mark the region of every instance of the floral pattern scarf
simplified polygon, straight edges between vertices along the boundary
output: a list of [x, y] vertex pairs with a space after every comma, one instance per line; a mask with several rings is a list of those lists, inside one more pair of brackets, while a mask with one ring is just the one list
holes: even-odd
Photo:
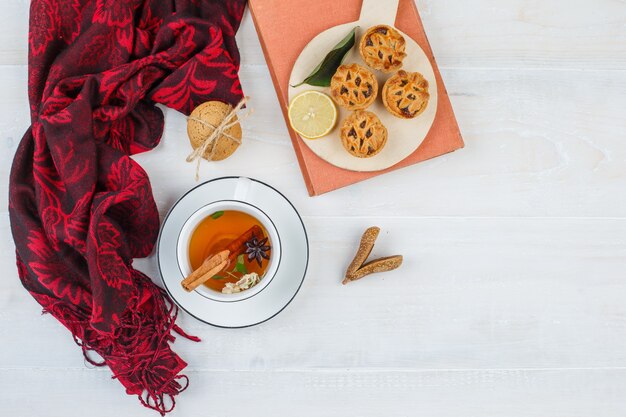
[[164, 118], [157, 102], [186, 114], [206, 100], [220, 100], [235, 105], [243, 96], [238, 78], [239, 56], [234, 37], [242, 17], [246, 0], [31, 0], [28, 79], [31, 125], [17, 149], [10, 177], [10, 221], [16, 247], [18, 272], [23, 285], [43, 308], [68, 328], [90, 363], [108, 366], [130, 395], [138, 395], [143, 404], [164, 414], [174, 408], [174, 396], [187, 386], [187, 378], [179, 373], [187, 364], [169, 348], [175, 333], [185, 335], [175, 324], [177, 310], [159, 287], [132, 266], [133, 258], [147, 257], [153, 249], [159, 229], [159, 217], [146, 172], [129, 156], [156, 147], [162, 134]]

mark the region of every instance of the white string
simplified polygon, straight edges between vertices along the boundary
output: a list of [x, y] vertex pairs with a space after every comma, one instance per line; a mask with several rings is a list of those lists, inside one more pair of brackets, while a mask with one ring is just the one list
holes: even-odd
[[[196, 161], [196, 167], [195, 180], [199, 181], [199, 172], [201, 159], [207, 150], [211, 145], [216, 145], [216, 141], [223, 136], [241, 145], [241, 139], [228, 134], [227, 130], [238, 124], [252, 113], [252, 108], [246, 113], [238, 117], [238, 113], [248, 101], [249, 97], [246, 96], [231, 110], [217, 126], [211, 124], [204, 120], [190, 116], [186, 119], [196, 122], [213, 129], [211, 133], [207, 138], [203, 139], [201, 145], [192, 151], [186, 159], [187, 163]], [[213, 146], [210, 153], [207, 157], [208, 161], [212, 161], [218, 146]]]

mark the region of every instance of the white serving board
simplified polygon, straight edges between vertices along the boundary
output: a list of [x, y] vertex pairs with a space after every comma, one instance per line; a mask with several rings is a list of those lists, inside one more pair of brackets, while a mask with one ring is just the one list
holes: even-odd
[[[394, 73], [386, 74], [376, 70], [372, 70], [378, 80], [379, 92], [377, 99], [367, 110], [376, 114], [388, 130], [388, 141], [381, 152], [371, 158], [358, 158], [348, 153], [343, 147], [340, 136], [340, 125], [352, 112], [338, 106], [338, 123], [334, 130], [328, 135], [322, 138], [312, 140], [303, 138], [304, 143], [321, 158], [338, 167], [354, 171], [377, 171], [386, 169], [404, 160], [418, 148], [428, 133], [434, 121], [437, 108], [437, 85], [433, 68], [423, 49], [407, 35], [400, 31], [405, 38], [407, 55], [403, 63], [403, 69], [410, 72], [421, 72], [429, 83], [430, 100], [427, 109], [420, 115], [413, 119], [406, 120], [395, 117], [386, 110], [381, 100], [380, 93], [385, 82]], [[357, 21], [333, 27], [317, 35], [303, 50], [295, 63], [290, 77], [289, 102], [299, 93], [309, 90], [317, 90], [329, 94], [329, 88], [312, 86], [306, 84], [296, 87], [290, 87], [301, 82], [324, 58], [328, 52], [356, 26], [358, 26], [355, 45], [344, 59], [343, 63], [355, 63], [367, 67], [360, 56], [358, 46], [362, 35], [368, 28], [379, 24], [394, 25], [399, 0], [364, 0], [360, 17]]]

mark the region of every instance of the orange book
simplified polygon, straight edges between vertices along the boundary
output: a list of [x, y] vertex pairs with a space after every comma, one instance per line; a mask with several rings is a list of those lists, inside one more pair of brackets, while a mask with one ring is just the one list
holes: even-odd
[[309, 194], [315, 196], [447, 153], [463, 147], [463, 140], [444, 84], [424, 30], [420, 16], [413, 0], [400, 0], [395, 26], [418, 43], [431, 61], [437, 82], [438, 90], [438, 106], [435, 120], [427, 136], [418, 148], [409, 156], [399, 163], [385, 170], [373, 172], [355, 172], [336, 167], [318, 157], [303, 143], [299, 135], [290, 128], [287, 116], [288, 106], [288, 83], [293, 66], [303, 48], [319, 33], [329, 28], [345, 23], [353, 22], [359, 18], [362, 0], [249, 0], [249, 5], [278, 97]]

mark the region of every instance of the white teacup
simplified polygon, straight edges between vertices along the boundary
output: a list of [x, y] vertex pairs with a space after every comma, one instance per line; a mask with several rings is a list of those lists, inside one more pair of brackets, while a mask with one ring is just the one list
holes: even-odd
[[280, 264], [281, 252], [281, 244], [279, 235], [273, 223], [265, 213], [256, 207], [245, 202], [237, 200], [224, 200], [211, 203], [200, 208], [187, 219], [179, 233], [177, 245], [177, 256], [178, 264], [183, 276], [187, 276], [193, 271], [191, 265], [189, 257], [189, 245], [191, 237], [195, 229], [202, 221], [215, 212], [233, 210], [243, 212], [252, 216], [258, 220], [268, 233], [272, 248], [269, 263], [264, 276], [259, 283], [252, 287], [239, 293], [229, 294], [219, 293], [201, 284], [195, 291], [212, 300], [223, 302], [232, 302], [244, 300], [257, 294], [270, 284]]

